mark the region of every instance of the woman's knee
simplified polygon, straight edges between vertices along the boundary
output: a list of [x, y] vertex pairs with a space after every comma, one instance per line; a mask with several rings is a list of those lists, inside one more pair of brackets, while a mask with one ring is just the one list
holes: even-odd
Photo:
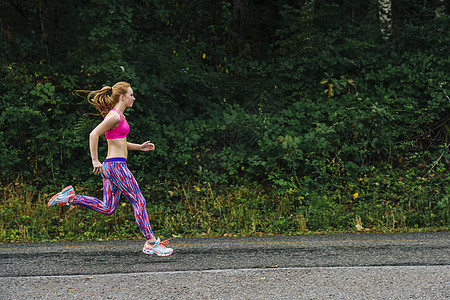
[[134, 199], [132, 202], [132, 204], [135, 210], [137, 209], [141, 211], [146, 209], [146, 203], [145, 198], [141, 197], [140, 198]]
[[104, 210], [103, 214], [104, 213], [106, 215], [110, 215], [114, 214], [115, 210], [116, 212], [116, 207], [114, 207]]

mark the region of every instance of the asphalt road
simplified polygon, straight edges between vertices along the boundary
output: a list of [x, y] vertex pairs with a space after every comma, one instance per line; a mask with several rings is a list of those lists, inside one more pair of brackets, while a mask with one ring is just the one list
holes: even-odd
[[170, 245], [174, 250], [174, 254], [168, 257], [147, 256], [141, 252], [143, 241], [131, 240], [119, 241], [16, 244], [0, 244], [0, 299], [92, 299], [143, 299], [147, 298], [176, 299], [260, 299], [270, 297], [276, 299], [450, 299], [450, 232], [435, 233], [378, 234], [272, 237], [220, 238], [208, 239], [172, 239]]

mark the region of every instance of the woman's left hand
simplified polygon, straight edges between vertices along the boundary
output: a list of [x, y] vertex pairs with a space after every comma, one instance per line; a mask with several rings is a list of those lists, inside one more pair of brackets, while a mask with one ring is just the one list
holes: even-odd
[[150, 151], [155, 150], [155, 145], [149, 141], [148, 141], [144, 142], [144, 143], [140, 145], [140, 150], [143, 151]]

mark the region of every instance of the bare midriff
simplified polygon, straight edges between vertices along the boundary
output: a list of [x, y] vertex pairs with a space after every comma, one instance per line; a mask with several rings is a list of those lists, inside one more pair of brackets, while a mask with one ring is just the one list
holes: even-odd
[[108, 146], [108, 150], [107, 159], [112, 158], [127, 158], [128, 151], [126, 138], [120, 138], [116, 139], [109, 139], [107, 140]]

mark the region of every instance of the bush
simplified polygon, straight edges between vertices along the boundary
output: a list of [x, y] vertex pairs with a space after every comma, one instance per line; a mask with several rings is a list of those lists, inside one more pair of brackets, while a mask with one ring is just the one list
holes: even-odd
[[[393, 39], [387, 43], [379, 38], [375, 2], [340, 5], [335, 1], [316, 1], [316, 7], [249, 1], [252, 11], [245, 23], [237, 23], [229, 2], [206, 2], [142, 1], [138, 3], [99, 0], [94, 3], [79, 5], [71, 0], [63, 7], [57, 3], [42, 3], [39, 15], [31, 4], [1, 4], [1, 16], [10, 26], [1, 30], [2, 45], [0, 93], [0, 177], [3, 187], [17, 181], [38, 191], [57, 190], [68, 183], [95, 192], [101, 184], [98, 177], [90, 176], [88, 134], [101, 119], [83, 97], [72, 93], [77, 89], [94, 89], [122, 80], [130, 81], [137, 99], [134, 107], [126, 111], [132, 128], [128, 139], [133, 142], [151, 141], [157, 145], [153, 153], [129, 153], [130, 166], [142, 186], [162, 188], [149, 201], [167, 215], [172, 227], [166, 229], [187, 235], [222, 227], [235, 232], [297, 232], [295, 225], [310, 231], [350, 227], [362, 223], [370, 227], [446, 226], [445, 217], [448, 212], [448, 199], [437, 194], [448, 177], [449, 98], [447, 45], [450, 41], [448, 16], [430, 18], [433, 8], [427, 2], [396, 1], [394, 12], [397, 21]], [[182, 199], [166, 197], [173, 185], [192, 193], [193, 186], [209, 186], [208, 190], [236, 204], [230, 211], [203, 204], [205, 221], [186, 213]], [[11, 209], [7, 198], [4, 215], [20, 219]], [[389, 192], [365, 181], [364, 176], [385, 187], [395, 188]], [[100, 140], [100, 156], [106, 154], [106, 143]], [[226, 198], [227, 188], [235, 189], [233, 199]], [[165, 216], [154, 216], [159, 225], [166, 222]], [[53, 221], [52, 228], [62, 219], [58, 214]], [[193, 222], [195, 230], [190, 231], [185, 222]], [[398, 9], [403, 5], [412, 7], [403, 13]], [[245, 198], [237, 195], [250, 188]], [[359, 187], [359, 197], [351, 199]], [[383, 185], [385, 178], [390, 178], [390, 184]], [[226, 224], [220, 218], [234, 220]]]

